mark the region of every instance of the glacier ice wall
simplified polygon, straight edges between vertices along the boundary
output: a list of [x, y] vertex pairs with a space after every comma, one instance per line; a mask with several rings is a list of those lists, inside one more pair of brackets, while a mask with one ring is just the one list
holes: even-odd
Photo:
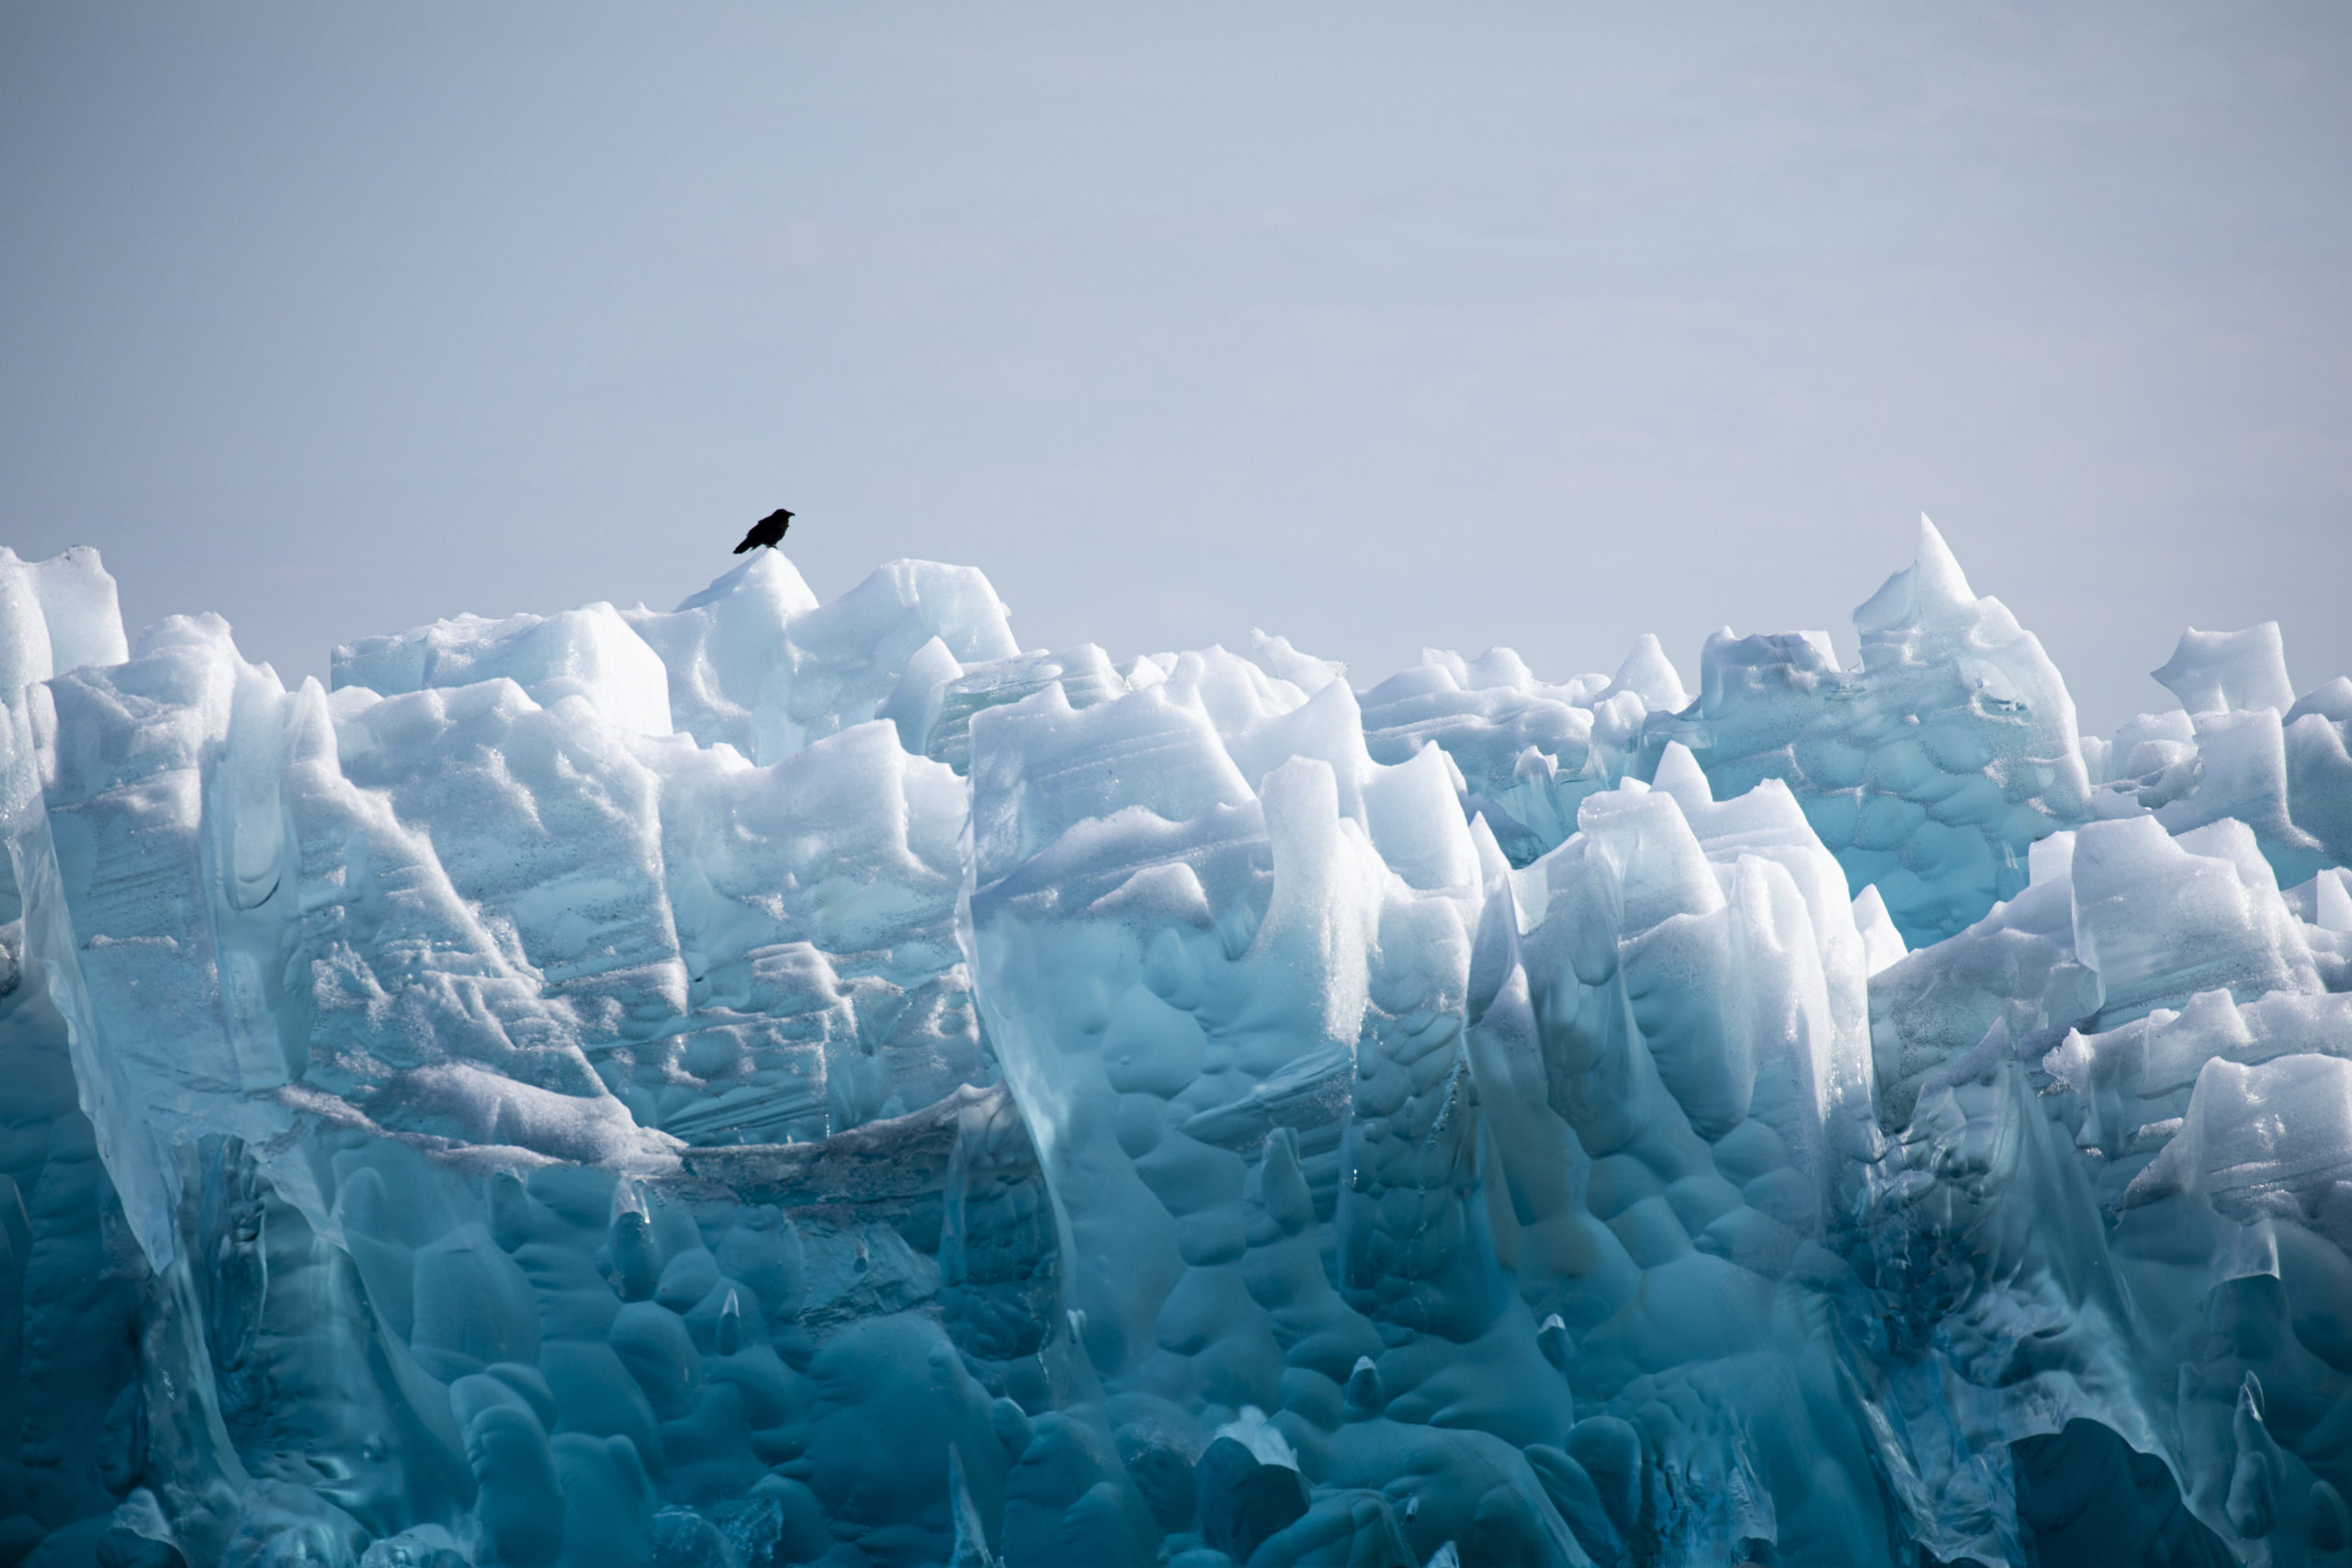
[[370, 1568], [1031, 1564], [2352, 1563], [2352, 681], [2295, 695], [2275, 626], [2187, 635], [2159, 676], [2183, 707], [2085, 738], [2052, 661], [1923, 522], [1915, 560], [1858, 609], [1852, 668], [1820, 633], [1709, 638], [1695, 696], [1652, 638], [1612, 673], [1543, 681], [1512, 653], [1442, 654], [1367, 689], [1283, 640], [1115, 661], [1098, 648], [1025, 651], [978, 571], [901, 561], [826, 604], [765, 551], [677, 608], [452, 620], [338, 649], [331, 691], [246, 662], [217, 617], [171, 618], [129, 642], [95, 552], [0, 564], [0, 819], [11, 841], [0, 950], [0, 1568], [305, 1562]]

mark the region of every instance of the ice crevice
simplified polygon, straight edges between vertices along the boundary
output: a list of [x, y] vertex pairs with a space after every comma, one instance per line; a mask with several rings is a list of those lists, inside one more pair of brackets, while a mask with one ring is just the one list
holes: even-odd
[[980, 571], [898, 561], [825, 604], [765, 550], [677, 607], [452, 619], [337, 649], [331, 682], [288, 688], [214, 616], [173, 617], [127, 638], [96, 553], [0, 561], [0, 1568], [308, 1562], [353, 1568], [1282, 1565], [2352, 1562], [2352, 681], [2296, 692], [2276, 626], [2187, 634], [2156, 676], [2182, 705], [2089, 737], [2044, 650], [1922, 519], [1912, 560], [1860, 606], [1850, 666], [1819, 631], [1709, 637], [1690, 687], [1653, 637], [1611, 671], [1545, 680], [1511, 651], [1442, 652], [1373, 685], [1261, 631], [1246, 651], [1026, 650]]

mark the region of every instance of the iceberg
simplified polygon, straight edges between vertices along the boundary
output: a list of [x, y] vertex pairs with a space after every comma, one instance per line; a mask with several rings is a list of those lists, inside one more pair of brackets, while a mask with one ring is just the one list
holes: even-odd
[[1277, 636], [1181, 653], [1025, 649], [979, 570], [897, 561], [830, 603], [764, 550], [678, 606], [447, 620], [336, 649], [330, 681], [288, 687], [215, 616], [172, 617], [129, 638], [96, 553], [0, 561], [0, 1568], [1498, 1568], [1767, 1563], [2352, 1562], [2352, 680], [2296, 693], [2277, 626], [2187, 634], [2157, 676], [2182, 705], [2086, 737], [2056, 666], [1923, 518], [1913, 559], [1856, 610], [1853, 665], [1818, 631], [1710, 637], [1693, 692], [1653, 637], [1610, 672], [1542, 678], [1512, 651], [1443, 652], [1367, 687]]

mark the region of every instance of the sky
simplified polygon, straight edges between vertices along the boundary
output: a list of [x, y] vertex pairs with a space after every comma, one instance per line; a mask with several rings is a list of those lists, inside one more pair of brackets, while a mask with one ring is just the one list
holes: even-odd
[[1649, 630], [1692, 682], [1708, 632], [1826, 628], [1850, 660], [1849, 611], [1909, 558], [1918, 513], [1932, 514], [1972, 579], [2043, 640], [2094, 733], [2172, 701], [2149, 677], [2182, 630], [2279, 621], [2299, 691], [2352, 668], [2352, 9], [2338, 4], [1394, 5], [1373, 3], [623, 6], [409, 0], [401, 6], [0, 0], [0, 539], [30, 558], [92, 543], [119, 580], [127, 623], [212, 609], [287, 679], [325, 674], [333, 644], [450, 615], [678, 601], [725, 570], [742, 529], [778, 504], [797, 511], [788, 553], [823, 598], [901, 556], [977, 564], [1011, 605], [1024, 647], [1102, 643], [1115, 658], [1279, 633], [1371, 683], [1434, 648], [1513, 647], [1549, 678], [1611, 668]]

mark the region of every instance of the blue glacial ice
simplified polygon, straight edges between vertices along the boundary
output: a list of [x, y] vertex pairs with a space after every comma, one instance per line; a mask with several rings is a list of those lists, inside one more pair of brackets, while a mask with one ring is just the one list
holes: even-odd
[[1511, 652], [1443, 653], [1366, 689], [1278, 637], [1178, 655], [1024, 649], [979, 571], [900, 561], [821, 604], [783, 556], [763, 551], [677, 608], [451, 620], [337, 650], [331, 690], [247, 662], [217, 616], [173, 617], [128, 640], [96, 553], [0, 561], [0, 1568], [979, 1568], [1785, 1564], [2352, 1564], [2352, 681], [2295, 692], [2276, 626], [2186, 634], [2158, 676], [2182, 706], [2086, 737], [2053, 663], [1923, 522], [1915, 558], [1858, 609], [1850, 668], [1821, 632], [1709, 638], [1693, 694], [1653, 638], [1613, 672], [1545, 681]]

